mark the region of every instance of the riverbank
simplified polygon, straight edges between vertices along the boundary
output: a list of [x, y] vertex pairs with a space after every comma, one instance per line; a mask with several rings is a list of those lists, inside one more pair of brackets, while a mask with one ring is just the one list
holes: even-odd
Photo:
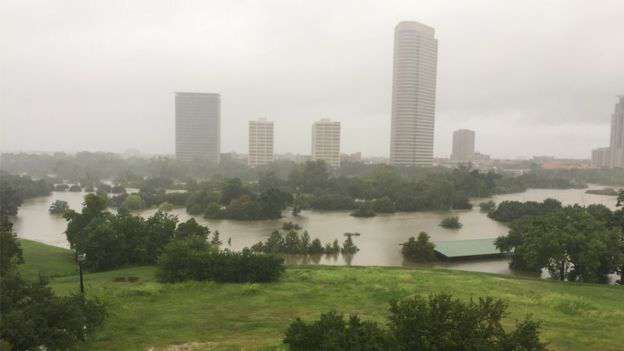
[[[86, 292], [90, 296], [97, 296], [108, 303], [110, 315], [104, 327], [87, 343], [79, 347], [85, 350], [168, 350], [171, 345], [195, 346], [187, 350], [282, 350], [281, 339], [288, 324], [298, 315], [306, 319], [316, 318], [320, 313], [333, 309], [345, 313], [358, 313], [363, 318], [383, 322], [391, 299], [435, 292], [449, 292], [465, 299], [488, 295], [504, 299], [509, 303], [509, 313], [504, 322], [509, 326], [529, 313], [543, 323], [543, 340], [549, 342], [552, 350], [621, 350], [624, 338], [624, 287], [569, 283], [439, 269], [420, 269], [363, 267], [290, 266], [280, 283], [264, 284], [219, 284], [208, 282], [191, 282], [176, 284], [161, 284], [155, 281], [155, 267], [135, 267], [85, 275]], [[45, 269], [49, 275], [55, 275], [50, 284], [57, 293], [66, 294], [78, 291], [78, 279], [69, 251], [38, 243], [21, 241], [30, 276], [38, 269]]]

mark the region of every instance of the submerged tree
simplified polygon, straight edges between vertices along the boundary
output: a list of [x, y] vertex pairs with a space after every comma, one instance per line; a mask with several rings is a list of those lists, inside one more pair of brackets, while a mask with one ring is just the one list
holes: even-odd
[[417, 241], [414, 237], [410, 237], [406, 243], [401, 244], [402, 248], [401, 251], [403, 256], [407, 259], [411, 261], [418, 262], [429, 262], [437, 260], [435, 253], [435, 245], [429, 241], [430, 237], [426, 232], [420, 232]]

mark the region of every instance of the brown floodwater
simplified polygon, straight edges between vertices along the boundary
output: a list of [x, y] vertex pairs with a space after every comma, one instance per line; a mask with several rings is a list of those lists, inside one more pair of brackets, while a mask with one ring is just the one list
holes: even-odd
[[[405, 242], [411, 236], [417, 236], [419, 232], [424, 231], [430, 235], [433, 242], [457, 240], [491, 238], [506, 234], [507, 230], [506, 226], [490, 219], [479, 211], [478, 203], [490, 199], [498, 203], [506, 200], [529, 201], [541, 201], [549, 197], [557, 199], [565, 205], [577, 203], [583, 205], [598, 203], [615, 209], [616, 197], [586, 194], [584, 189], [531, 189], [522, 193], [499, 195], [486, 199], [473, 199], [474, 208], [470, 210], [435, 212], [408, 212], [380, 215], [370, 218], [358, 218], [350, 216], [346, 211], [323, 212], [319, 211], [304, 211], [296, 218], [285, 212], [285, 217], [279, 220], [244, 221], [222, 220], [210, 220], [194, 216], [199, 223], [206, 225], [213, 231], [218, 230], [225, 247], [236, 250], [248, 247], [261, 240], [265, 240], [273, 230], [280, 228], [283, 222], [291, 221], [300, 225], [307, 230], [312, 238], [318, 238], [324, 243], [337, 239], [342, 243], [345, 232], [357, 232], [362, 235], [353, 238], [360, 251], [352, 256], [320, 256], [314, 257], [292, 256], [287, 259], [289, 263], [298, 264], [355, 265], [378, 266], [401, 266], [410, 265], [403, 261], [399, 244]], [[64, 218], [47, 213], [50, 203], [56, 200], [66, 200], [72, 209], [79, 210], [85, 193], [55, 192], [49, 196], [26, 200], [20, 208], [14, 226], [15, 230], [20, 237], [62, 247], [68, 247], [64, 232], [66, 225]], [[435, 266], [463, 270], [507, 274], [511, 274], [507, 259], [483, 260], [442, 263]], [[440, 220], [451, 215], [458, 216], [463, 227], [457, 230], [446, 229], [439, 226]], [[184, 209], [174, 209], [171, 213], [183, 221], [191, 217]], [[155, 209], [140, 212], [144, 217], [155, 213]], [[231, 247], [226, 243], [231, 238]], [[601, 188], [599, 185], [590, 188]]]

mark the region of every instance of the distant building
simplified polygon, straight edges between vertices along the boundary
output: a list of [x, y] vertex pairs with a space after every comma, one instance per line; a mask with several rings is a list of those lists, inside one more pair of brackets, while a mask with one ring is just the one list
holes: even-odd
[[254, 167], [271, 163], [274, 159], [274, 123], [271, 121], [267, 121], [264, 117], [256, 121], [249, 121], [249, 146], [248, 163], [250, 167]]
[[328, 119], [322, 119], [322, 120], [315, 122], [312, 127], [312, 141], [311, 154], [312, 160], [324, 160], [329, 165], [333, 167], [340, 167], [340, 122], [331, 121]]
[[533, 156], [531, 159], [531, 161], [538, 163], [553, 162], [557, 159], [556, 158], [555, 156], [543, 155], [539, 155], [541, 156]]
[[355, 152], [357, 153], [345, 154], [341, 154], [341, 162], [362, 162], [362, 157], [361, 152]]
[[177, 159], [185, 161], [200, 160], [205, 160], [218, 163], [220, 158], [220, 95], [211, 93], [199, 93], [175, 92], [175, 154]]
[[619, 101], [616, 103], [614, 112], [611, 119], [611, 128], [610, 143], [609, 147], [610, 151], [610, 158], [609, 167], [624, 167], [624, 94], [618, 97]]
[[592, 159], [591, 157], [592, 166], [599, 168], [606, 168], [610, 166], [610, 148], [608, 147], [602, 147], [604, 148], [599, 148], [592, 150]]
[[475, 152], [474, 155], [473, 160], [477, 162], [487, 162], [491, 160], [491, 159], [490, 155], [484, 154], [477, 152]]
[[460, 129], [453, 132], [453, 140], [452, 149], [451, 160], [458, 162], [469, 162], [473, 160], [475, 153], [475, 132], [471, 130], [464, 129]]
[[438, 44], [433, 28], [417, 22], [401, 22], [395, 27], [394, 42], [393, 77], [391, 123], [390, 162], [395, 165], [420, 166], [431, 166], [433, 157], [433, 147], [435, 112]]

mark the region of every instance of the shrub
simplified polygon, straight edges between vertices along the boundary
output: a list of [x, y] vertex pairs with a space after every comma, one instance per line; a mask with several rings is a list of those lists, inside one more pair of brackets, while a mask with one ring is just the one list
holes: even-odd
[[462, 224], [459, 222], [459, 218], [456, 216], [452, 216], [454, 217], [449, 217], [445, 218], [441, 221], [440, 226], [451, 229], [458, 229], [462, 227]]
[[490, 200], [491, 201], [483, 202], [479, 203], [480, 211], [488, 213], [496, 209], [496, 204], [495, 202]]
[[122, 207], [130, 211], [140, 210], [141, 209], [145, 207], [145, 203], [139, 194], [131, 194], [127, 196], [127, 197], [123, 202], [121, 207]]
[[404, 243], [401, 250], [402, 254], [406, 259], [416, 262], [430, 262], [436, 260], [435, 250], [434, 252], [435, 245], [429, 241], [430, 238], [428, 234], [422, 231], [419, 235], [417, 240], [413, 237], [409, 238], [408, 242]]
[[65, 201], [61, 200], [57, 200], [51, 204], [49, 208], [49, 213], [52, 214], [64, 214], [69, 208], [68, 203]]
[[175, 240], [167, 245], [159, 258], [157, 275], [159, 280], [163, 282], [178, 282], [188, 280], [210, 280], [220, 282], [249, 283], [278, 281], [284, 271], [284, 258], [272, 255], [255, 253], [246, 248], [242, 252], [220, 251], [212, 245], [197, 237], [180, 240]]
[[356, 210], [351, 213], [351, 216], [358, 217], [374, 217], [376, 214], [370, 202], [364, 202], [359, 205]]
[[479, 298], [478, 302], [471, 300], [464, 302], [447, 294], [430, 295], [428, 299], [418, 296], [400, 301], [393, 301], [390, 305], [389, 330], [390, 334], [397, 343], [396, 350], [490, 350], [494, 351], [503, 350], [546, 350], [545, 345], [539, 342], [539, 323], [528, 319], [517, 324], [516, 329], [506, 333], [502, 325], [501, 320], [508, 306], [504, 301], [489, 297]]
[[504, 351], [545, 351], [547, 346], [539, 341], [540, 324], [528, 318], [516, 324], [516, 328], [508, 332], [502, 327], [501, 320], [505, 313], [507, 306], [505, 302], [489, 297], [479, 298], [478, 302], [471, 300], [464, 302], [446, 294], [430, 295], [428, 299], [420, 296], [390, 303], [388, 329], [382, 328], [374, 322], [362, 321], [356, 316], [352, 315], [346, 323], [342, 315], [332, 312], [322, 314], [319, 320], [306, 323], [298, 318], [290, 324], [283, 340], [292, 351], [330, 350], [335, 351], [355, 351], [396, 350], [400, 351], [425, 350], [451, 351], [457, 350]]
[[387, 333], [374, 322], [363, 321], [356, 315], [351, 315], [346, 322], [343, 316], [334, 312], [330, 312], [321, 315], [319, 320], [307, 323], [298, 318], [294, 322], [290, 324], [283, 342], [289, 345], [289, 349], [293, 351], [338, 350], [378, 351], [390, 350], [392, 345]]
[[294, 230], [300, 230], [301, 228], [302, 227], [298, 224], [291, 222], [286, 222], [282, 224], [282, 229], [287, 231]]

